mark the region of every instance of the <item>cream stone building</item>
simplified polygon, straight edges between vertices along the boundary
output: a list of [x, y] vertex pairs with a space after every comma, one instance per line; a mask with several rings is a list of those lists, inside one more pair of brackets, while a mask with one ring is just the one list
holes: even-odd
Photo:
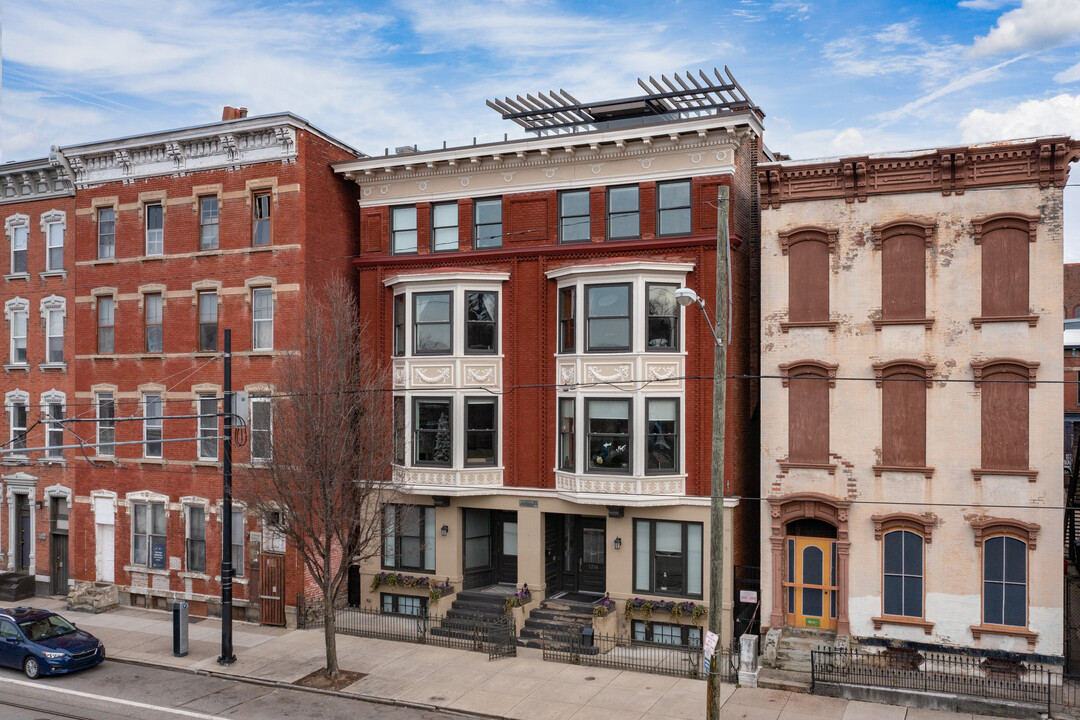
[[1078, 146], [1066, 137], [827, 161], [770, 163], [758, 166], [762, 192], [761, 477], [762, 622], [775, 638], [788, 628], [817, 628], [823, 633], [1059, 656], [1062, 652], [1062, 500], [1060, 433], [1062, 394], [1057, 382], [1062, 376], [1062, 189]]

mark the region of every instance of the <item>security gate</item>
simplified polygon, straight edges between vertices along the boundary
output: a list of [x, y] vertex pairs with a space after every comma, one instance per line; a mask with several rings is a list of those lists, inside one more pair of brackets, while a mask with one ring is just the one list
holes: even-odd
[[260, 606], [260, 624], [281, 626], [285, 626], [285, 556], [281, 554], [264, 553], [262, 557], [259, 594]]

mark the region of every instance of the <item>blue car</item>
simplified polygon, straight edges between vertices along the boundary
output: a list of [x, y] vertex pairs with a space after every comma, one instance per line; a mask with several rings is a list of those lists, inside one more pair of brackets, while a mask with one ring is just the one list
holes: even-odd
[[94, 636], [77, 628], [61, 616], [47, 610], [24, 607], [17, 607], [13, 609], [0, 609], [0, 665], [23, 670], [28, 678], [35, 679], [43, 675], [62, 674], [100, 664], [106, 658], [103, 644]]

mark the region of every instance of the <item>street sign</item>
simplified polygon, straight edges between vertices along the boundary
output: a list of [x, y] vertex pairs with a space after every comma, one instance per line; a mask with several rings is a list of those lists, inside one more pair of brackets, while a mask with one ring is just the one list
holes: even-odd
[[751, 590], [740, 590], [739, 601], [742, 603], [756, 603], [758, 599], [757, 595], [757, 591]]
[[716, 651], [719, 640], [719, 636], [715, 633], [711, 631], [707, 631], [704, 646], [705, 673], [709, 675], [713, 656]]

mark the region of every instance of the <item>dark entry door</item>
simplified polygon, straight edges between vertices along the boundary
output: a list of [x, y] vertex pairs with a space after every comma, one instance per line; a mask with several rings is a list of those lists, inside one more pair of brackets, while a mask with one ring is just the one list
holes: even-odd
[[348, 568], [347, 583], [347, 602], [349, 606], [356, 607], [360, 607], [362, 603], [362, 578], [359, 566], [353, 565]]
[[30, 556], [33, 540], [31, 528], [31, 514], [27, 495], [17, 494], [15, 498], [16, 532], [16, 570], [23, 571], [30, 571]]
[[605, 523], [605, 518], [587, 517], [575, 515], [564, 515], [562, 525], [562, 553], [560, 579], [561, 590], [569, 592], [584, 592], [603, 593], [606, 585]]
[[261, 557], [262, 563], [260, 575], [260, 623], [268, 625], [285, 626], [285, 558], [283, 554], [265, 553]]
[[518, 556], [518, 535], [517, 512], [492, 511], [492, 522], [494, 539], [493, 546], [494, 554], [493, 561], [497, 583], [517, 584]]
[[512, 511], [495, 511], [486, 509], [464, 508], [464, 544], [463, 589], [484, 587], [497, 583], [517, 584], [517, 513]]
[[68, 591], [69, 568], [68, 563], [68, 506], [66, 498], [57, 497], [52, 499], [50, 517], [50, 559], [51, 595], [66, 595]]
[[549, 597], [562, 589], [562, 575], [561, 571], [564, 554], [563, 540], [565, 515], [547, 513], [545, 517], [545, 577], [546, 593]]

